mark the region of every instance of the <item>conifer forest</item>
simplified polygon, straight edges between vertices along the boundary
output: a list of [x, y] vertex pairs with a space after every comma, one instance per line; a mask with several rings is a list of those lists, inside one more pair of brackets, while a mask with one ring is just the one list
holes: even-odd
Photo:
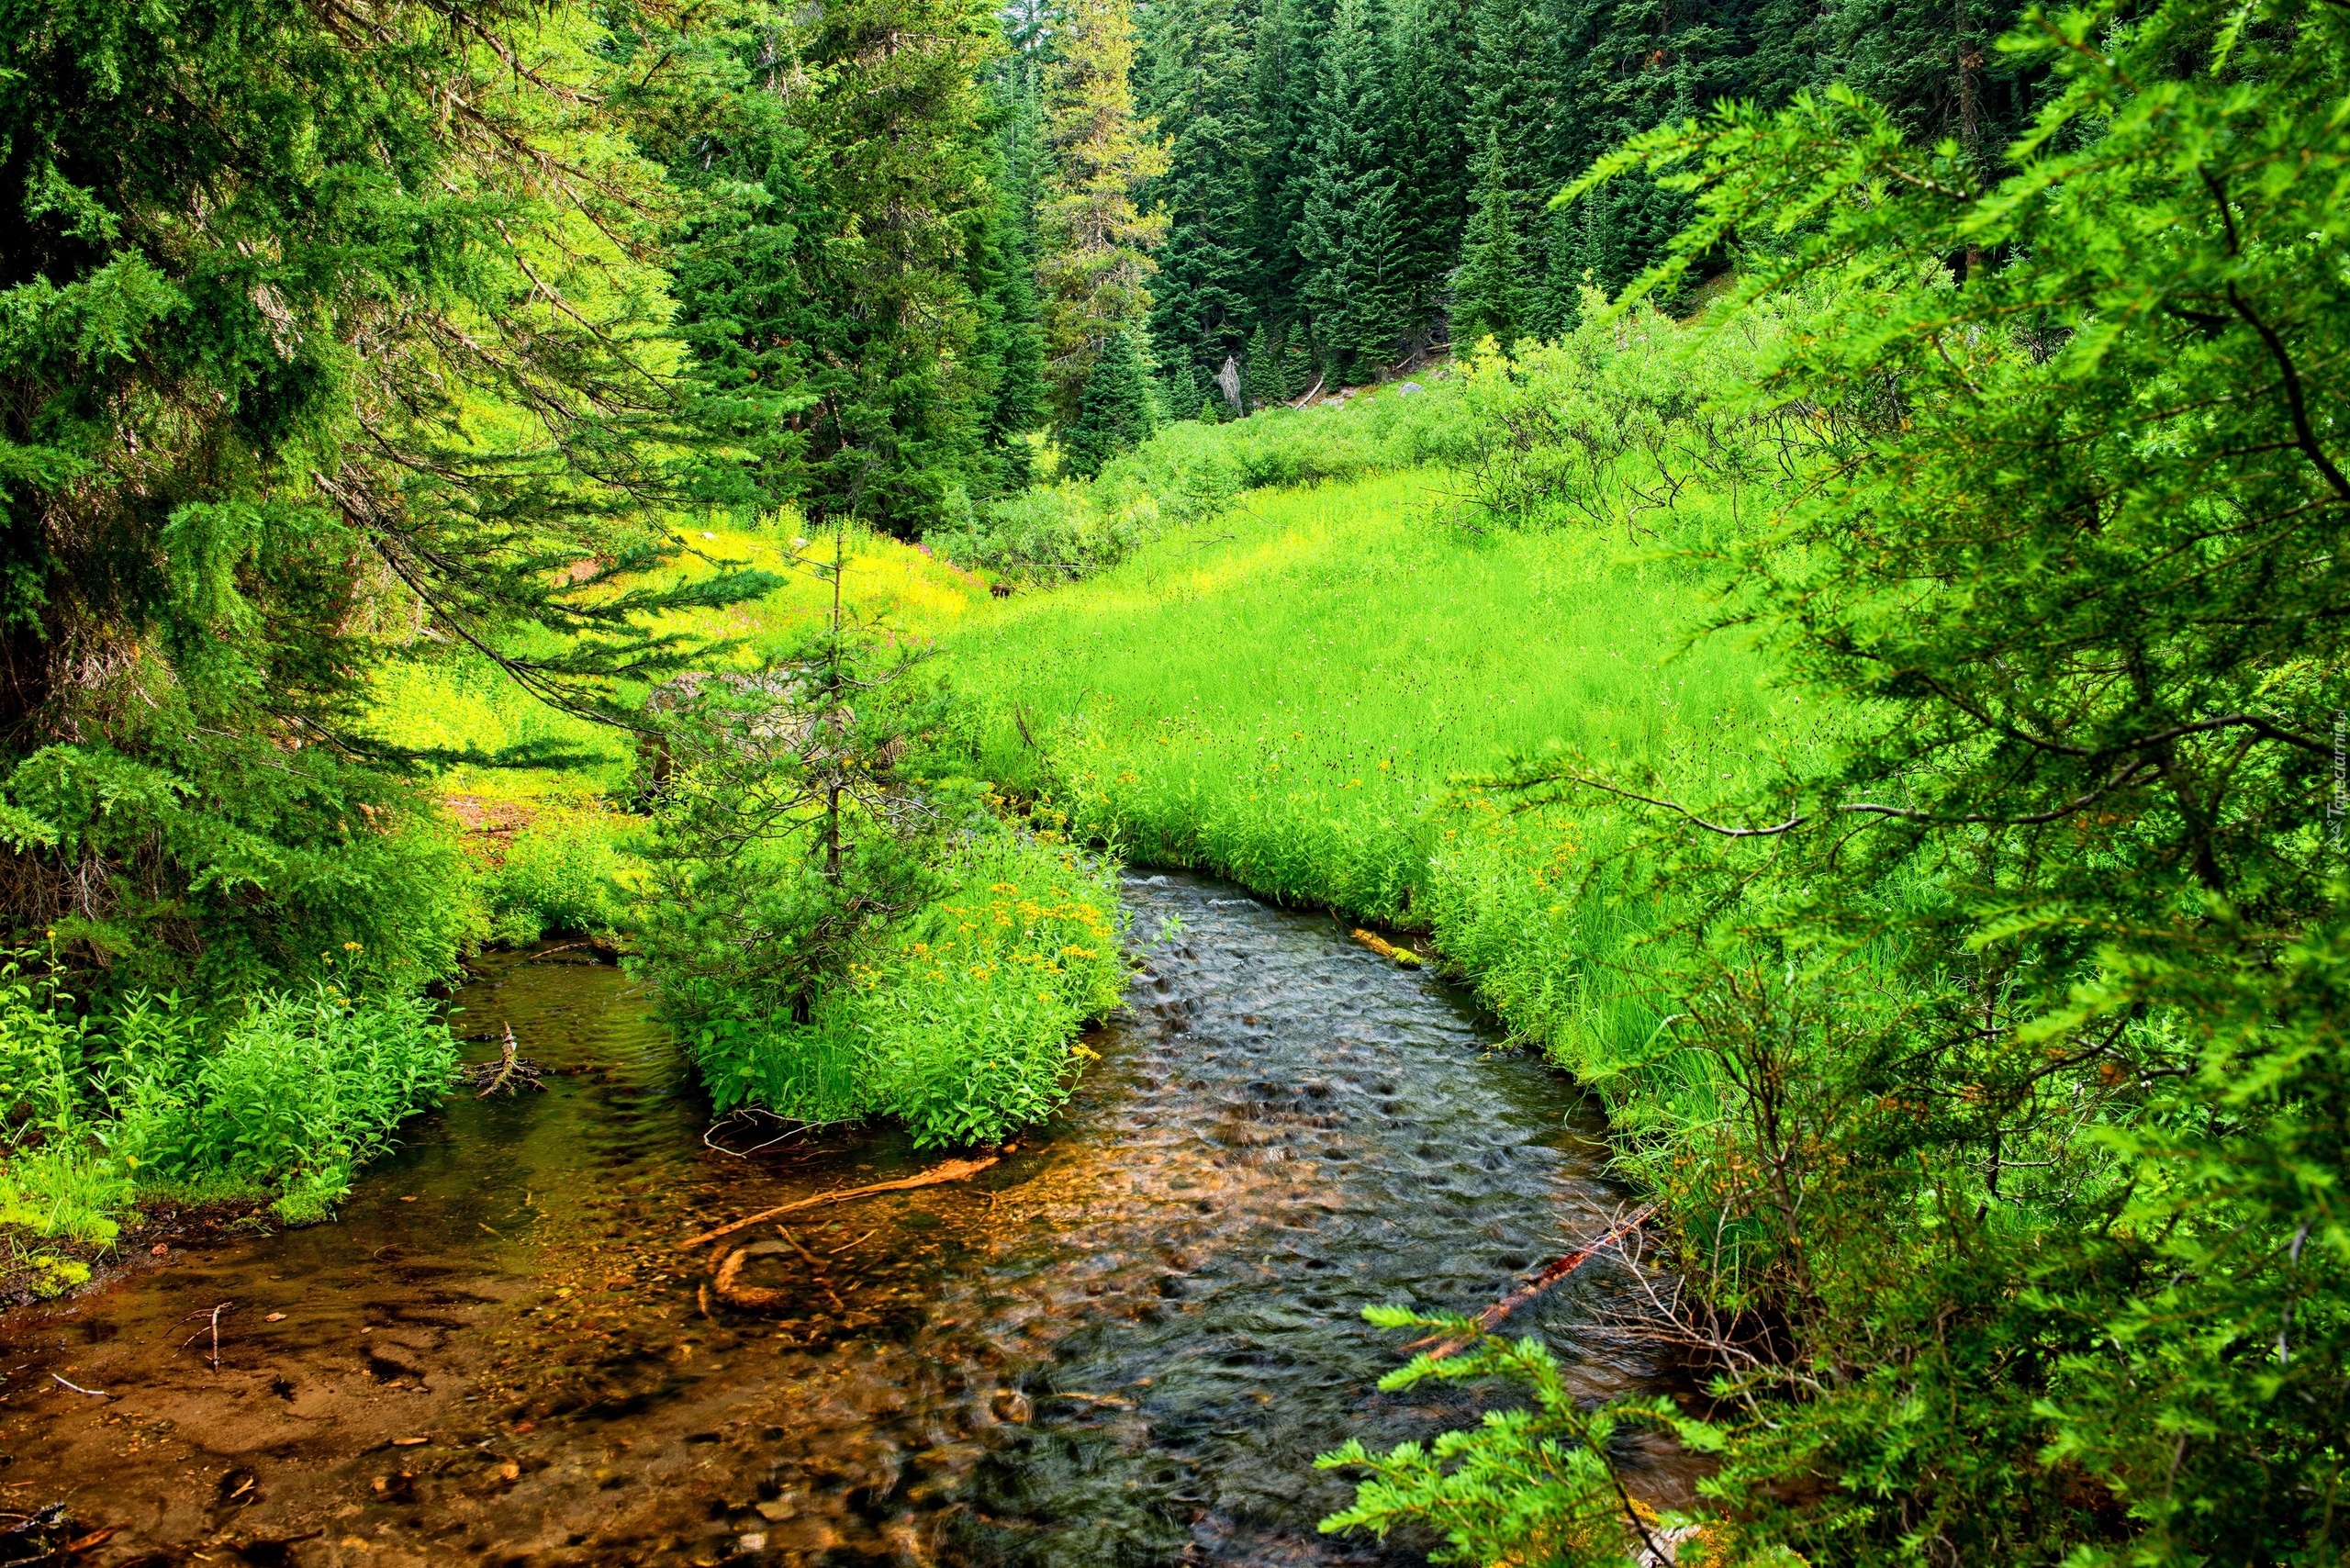
[[290, 1565], [1534, 1568], [2341, 1568], [2350, 1531], [2350, 5], [2288, 0], [0, 0], [0, 1568]]

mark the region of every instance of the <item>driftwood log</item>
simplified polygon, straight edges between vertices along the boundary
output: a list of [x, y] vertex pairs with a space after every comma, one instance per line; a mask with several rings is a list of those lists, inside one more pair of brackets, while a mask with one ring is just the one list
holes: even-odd
[[908, 1191], [965, 1180], [998, 1163], [1001, 1156], [991, 1155], [974, 1159], [950, 1159], [913, 1177], [829, 1192], [771, 1208], [692, 1237], [678, 1244], [679, 1250], [688, 1249], [715, 1241], [762, 1222], [801, 1210], [890, 1192]]
[[[1551, 1262], [1523, 1286], [1485, 1308], [1475, 1320], [1476, 1328], [1489, 1335], [1520, 1307], [1578, 1271], [1582, 1266], [1646, 1222], [1660, 1207], [1652, 1203], [1618, 1223], [1601, 1238]], [[1434, 1342], [1428, 1353], [1432, 1360], [1448, 1359], [1472, 1342], [1464, 1338], [1446, 1338]], [[1426, 1338], [1407, 1348], [1416, 1349], [1432, 1344]]]

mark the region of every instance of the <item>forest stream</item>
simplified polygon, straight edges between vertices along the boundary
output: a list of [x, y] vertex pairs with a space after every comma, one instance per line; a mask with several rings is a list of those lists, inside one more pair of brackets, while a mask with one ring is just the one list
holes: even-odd
[[[119, 1527], [75, 1563], [512, 1563], [1394, 1564], [1424, 1562], [1428, 1541], [1319, 1536], [1315, 1522], [1351, 1498], [1351, 1479], [1314, 1470], [1313, 1457], [1358, 1433], [1375, 1448], [1471, 1422], [1494, 1392], [1440, 1385], [1385, 1395], [1374, 1384], [1404, 1354], [1359, 1314], [1379, 1302], [1474, 1312], [1611, 1222], [1629, 1195], [1603, 1178], [1596, 1114], [1556, 1071], [1516, 1051], [1453, 989], [1359, 947], [1327, 917], [1277, 910], [1212, 880], [1134, 873], [1125, 886], [1143, 964], [1069, 1108], [971, 1180], [814, 1208], [688, 1253], [677, 1244], [698, 1231], [812, 1193], [914, 1174], [940, 1159], [874, 1131], [824, 1131], [741, 1157], [706, 1145], [707, 1102], [631, 979], [582, 948], [484, 958], [455, 1025], [485, 1057], [509, 1024], [548, 1090], [483, 1102], [462, 1091], [362, 1178], [336, 1223], [270, 1235], [193, 1233], [106, 1288], [0, 1322], [0, 1510], [70, 1507], [77, 1535]], [[1511, 1332], [1542, 1332], [1593, 1395], [1652, 1384], [1656, 1370], [1606, 1322], [1623, 1274], [1591, 1266], [1514, 1316]], [[717, 1253], [770, 1237], [788, 1241], [742, 1275], [779, 1305], [739, 1311], [708, 1292]], [[1660, 1504], [1686, 1497], [1685, 1461], [1629, 1454], [1634, 1486]], [[725, 1128], [738, 1148], [777, 1133]]]

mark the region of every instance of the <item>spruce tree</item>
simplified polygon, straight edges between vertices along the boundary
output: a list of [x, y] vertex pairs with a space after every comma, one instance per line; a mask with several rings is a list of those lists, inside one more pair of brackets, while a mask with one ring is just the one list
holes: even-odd
[[1497, 130], [1490, 129], [1473, 163], [1476, 180], [1472, 200], [1475, 209], [1467, 225], [1460, 263], [1453, 280], [1451, 329], [1455, 344], [1465, 348], [1489, 334], [1506, 346], [1522, 333], [1527, 302], [1527, 271], [1518, 234], [1516, 208]]
[[1160, 382], [1163, 388], [1163, 399], [1170, 418], [1185, 420], [1196, 418], [1203, 398], [1200, 379], [1190, 358], [1178, 358], [1161, 373]]
[[1298, 292], [1336, 372], [1381, 367], [1404, 332], [1409, 304], [1402, 221], [1393, 170], [1388, 162], [1387, 39], [1381, 0], [1339, 0], [1322, 53], [1309, 132], [1313, 156], [1305, 182], [1295, 243], [1303, 267]]
[[[680, 264], [677, 297], [700, 360], [693, 375], [710, 393], [782, 399], [774, 415], [792, 434], [772, 438], [762, 505], [796, 500], [813, 521], [844, 512], [907, 537], [932, 522], [953, 488], [985, 488], [984, 431], [1001, 355], [979, 353], [979, 292], [988, 288], [989, 152], [976, 73], [999, 43], [984, 0], [839, 0], [826, 6], [761, 17], [733, 40], [754, 87], [685, 118], [666, 145], [675, 176], [699, 188], [720, 210], [697, 238], [704, 252]], [[797, 61], [791, 91], [782, 92], [781, 58]]]
[[401, 753], [373, 734], [371, 681], [387, 660], [464, 647], [528, 689], [584, 717], [629, 722], [614, 683], [673, 669], [688, 650], [647, 630], [646, 612], [726, 600], [745, 583], [619, 593], [613, 577], [661, 565], [679, 545], [666, 530], [708, 444], [630, 343], [655, 332], [661, 282], [629, 242], [671, 209], [654, 169], [589, 118], [630, 77], [609, 36], [576, 13], [472, 13], [395, 2], [347, 14], [275, 0], [168, 7], [34, 6], [0, 6], [0, 846], [7, 938], [110, 988], [185, 986], [201, 1001], [315, 977], [346, 988], [409, 986], [449, 972], [464, 933], [461, 875]]
[[981, 492], [1021, 489], [1033, 481], [1033, 450], [1027, 437], [1047, 426], [1045, 339], [1035, 286], [1037, 168], [1041, 133], [1041, 97], [1037, 84], [1038, 63], [1031, 53], [1016, 52], [999, 63], [988, 80], [987, 100], [993, 127], [990, 184], [991, 195], [977, 250], [979, 262], [980, 341], [974, 353], [993, 380], [993, 394], [984, 421], [984, 442], [995, 466]]
[[1064, 462], [1069, 471], [1079, 477], [1092, 478], [1111, 458], [1147, 441], [1154, 431], [1154, 398], [1149, 377], [1133, 333], [1122, 330], [1110, 334], [1097, 353], [1081, 394], [1076, 417], [1060, 433]]
[[1040, 216], [1042, 252], [1038, 273], [1045, 301], [1048, 381], [1055, 409], [1065, 421], [1075, 417], [1095, 358], [1112, 338], [1145, 328], [1152, 306], [1148, 284], [1157, 267], [1149, 253], [1167, 232], [1165, 215], [1137, 209], [1137, 189], [1167, 170], [1167, 158], [1151, 122], [1136, 112], [1131, 80], [1136, 50], [1131, 0], [1072, 0], [1060, 14], [1045, 85], [1047, 159]]
[[1297, 284], [1303, 265], [1296, 251], [1296, 235], [1312, 152], [1308, 134], [1317, 73], [1315, 62], [1326, 0], [1263, 0], [1252, 40], [1249, 70], [1251, 188], [1248, 236], [1249, 287], [1259, 319], [1291, 321], [1298, 310]]
[[1158, 253], [1149, 334], [1159, 359], [1172, 370], [1180, 362], [1209, 375], [1240, 347], [1248, 317], [1247, 230], [1249, 218], [1248, 50], [1240, 0], [1167, 0], [1147, 12], [1144, 57], [1149, 67], [1141, 106], [1153, 119], [1171, 129], [1168, 172], [1149, 186], [1147, 198], [1166, 210], [1168, 234]]
[[1260, 321], [1250, 338], [1243, 366], [1244, 398], [1248, 413], [1281, 400], [1281, 375], [1279, 359], [1281, 337]]
[[1457, 260], [1467, 213], [1469, 145], [1463, 133], [1467, 105], [1466, 8], [1461, 0], [1400, 0], [1392, 22], [1393, 66], [1390, 89], [1389, 151], [1396, 180], [1402, 269], [1400, 278], [1404, 329], [1415, 348], [1427, 344], [1440, 317], [1449, 274]]

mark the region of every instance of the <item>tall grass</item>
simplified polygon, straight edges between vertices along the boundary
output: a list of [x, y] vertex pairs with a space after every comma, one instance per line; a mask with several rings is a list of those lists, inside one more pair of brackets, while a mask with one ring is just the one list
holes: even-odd
[[[1103, 836], [1134, 859], [1208, 868], [1270, 894], [1430, 931], [1514, 1028], [1585, 1073], [1630, 1058], [1655, 1031], [1659, 1013], [1639, 984], [1639, 940], [1662, 914], [1623, 869], [1594, 880], [1625, 819], [1606, 796], [1536, 811], [1485, 782], [1559, 741], [1697, 789], [1803, 735], [1801, 705], [1768, 690], [1763, 659], [1729, 637], [1700, 637], [1712, 600], [1701, 578], [1648, 538], [1595, 530], [1468, 533], [1437, 521], [1458, 504], [1451, 477], [1428, 470], [1311, 489], [1258, 493], [1219, 521], [1162, 534], [1119, 568], [1085, 584], [1019, 600], [947, 637], [950, 673], [968, 700], [957, 739], [980, 771], [1048, 797], [1076, 834]], [[1723, 522], [1694, 498], [1676, 522], [1684, 543]]]

